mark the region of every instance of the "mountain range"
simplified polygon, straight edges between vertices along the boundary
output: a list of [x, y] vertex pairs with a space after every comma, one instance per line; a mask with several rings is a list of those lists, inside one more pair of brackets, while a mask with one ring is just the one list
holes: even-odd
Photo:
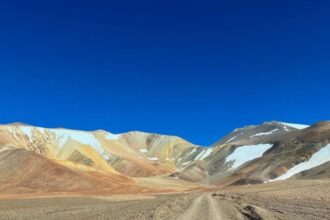
[[103, 130], [91, 131], [81, 131], [58, 128], [54, 129], [43, 128], [19, 123], [0, 125], [0, 193], [5, 194], [57, 194], [62, 193], [71, 194], [97, 194], [161, 192], [178, 192], [225, 186], [252, 184], [259, 184], [290, 179], [310, 179], [330, 177], [330, 121], [325, 121], [309, 126], [274, 121], [236, 129], [210, 146], [198, 146], [178, 137], [134, 131], [120, 134], [114, 134]]

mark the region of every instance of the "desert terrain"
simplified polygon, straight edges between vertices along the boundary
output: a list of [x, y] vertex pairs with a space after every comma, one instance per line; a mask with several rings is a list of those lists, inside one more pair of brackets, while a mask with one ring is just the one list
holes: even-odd
[[330, 183], [329, 174], [330, 152], [330, 121], [324, 121], [311, 126], [278, 122], [266, 122], [260, 125], [254, 125], [236, 129], [210, 146], [198, 146], [179, 137], [134, 131], [120, 134], [115, 134], [105, 131], [81, 131], [58, 128], [54, 129], [44, 128], [18, 123], [0, 126], [0, 220], [80, 219], [157, 219], [161, 220], [172, 219], [188, 220], [219, 219], [295, 219], [299, 220], [322, 219], [330, 219]]
[[159, 194], [136, 194], [101, 196], [88, 196], [84, 195], [80, 196], [60, 195], [56, 196], [46, 195], [30, 199], [28, 195], [17, 197], [5, 198], [1, 198], [0, 203], [0, 216], [1, 220], [40, 219], [87, 219], [157, 219], [161, 220], [172, 219], [192, 220], [215, 219], [295, 219], [299, 220], [308, 219], [329, 219], [330, 213], [330, 179], [319, 179], [317, 180], [294, 180], [263, 184], [228, 187], [216, 190], [215, 189], [203, 191], [187, 193]]
[[0, 220], [330, 220], [330, 1], [161, 1], [94, 1], [0, 0], [0, 76], [1, 81], [0, 136]]

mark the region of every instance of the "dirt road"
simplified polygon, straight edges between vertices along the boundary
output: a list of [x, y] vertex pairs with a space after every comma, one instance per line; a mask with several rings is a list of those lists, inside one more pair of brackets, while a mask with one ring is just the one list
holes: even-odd
[[222, 218], [219, 211], [218, 211], [216, 203], [213, 198], [211, 198], [209, 194], [204, 194], [194, 199], [192, 204], [185, 212], [180, 218], [180, 220], [191, 220], [198, 219], [200, 220], [207, 219], [211, 220], [222, 219]]
[[275, 219], [292, 220], [296, 219], [303, 220], [320, 220], [329, 219], [330, 213], [330, 180], [295, 181], [249, 186], [244, 186], [228, 188], [213, 192], [164, 195], [136, 195], [113, 197], [115, 196], [91, 197], [53, 197], [22, 199], [0, 199], [0, 220], [26, 220], [30, 219], [41, 220], [48, 219], [69, 220], [87, 220], [91, 219], [102, 220], [108, 219], [125, 220], [129, 220], [133, 219], [140, 220], [173, 220], [177, 219], [182, 220], [237, 220], [270, 220]]
[[200, 193], [196, 194], [172, 195], [165, 195], [147, 198], [141, 198], [137, 197], [130, 200], [115, 200], [106, 197], [92, 198], [88, 197], [50, 198], [17, 199], [5, 200], [0, 200], [0, 220], [47, 219], [58, 219], [62, 220], [71, 219], [75, 220], [94, 219], [136, 219], [140, 220], [144, 219], [169, 220], [175, 219], [184, 220], [214, 220], [259, 219], [257, 218], [248, 218], [244, 216], [244, 211], [241, 211], [241, 207], [229, 200], [225, 200], [216, 194], [210, 193]]
[[219, 220], [224, 219], [222, 220], [231, 219], [241, 219], [242, 216], [238, 216], [236, 208], [230, 204], [222, 202], [221, 203], [215, 199], [215, 197], [210, 194], [203, 194], [203, 195], [196, 197], [193, 201], [191, 205], [184, 213], [179, 219], [182, 220]]

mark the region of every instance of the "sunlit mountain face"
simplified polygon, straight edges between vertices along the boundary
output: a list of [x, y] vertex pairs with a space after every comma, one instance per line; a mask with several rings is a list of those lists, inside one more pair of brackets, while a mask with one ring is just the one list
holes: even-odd
[[94, 191], [113, 193], [174, 191], [183, 191], [218, 185], [236, 185], [262, 183], [278, 181], [293, 178], [310, 178], [329, 177], [330, 145], [330, 122], [321, 122], [311, 126], [272, 121], [259, 125], [254, 125], [236, 129], [211, 146], [197, 146], [179, 137], [134, 131], [120, 134], [114, 134], [103, 130], [91, 131], [81, 131], [58, 128], [52, 129], [37, 127], [18, 123], [0, 126], [0, 190], [4, 192], [22, 193], [33, 192], [81, 192], [88, 193]]

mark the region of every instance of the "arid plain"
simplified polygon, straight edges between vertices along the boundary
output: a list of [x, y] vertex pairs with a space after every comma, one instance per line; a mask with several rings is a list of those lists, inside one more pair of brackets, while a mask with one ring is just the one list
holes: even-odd
[[236, 129], [210, 147], [198, 146], [178, 137], [138, 132], [130, 132], [122, 134], [113, 134], [102, 130], [89, 132], [64, 129], [49, 129], [20, 124], [0, 125], [0, 219], [124, 219], [180, 219], [184, 220], [199, 219], [329, 219], [330, 213], [330, 122], [319, 122], [312, 126], [291, 124], [280, 122], [267, 122], [263, 124]]
[[72, 196], [68, 195], [48, 196], [43, 196], [36, 198], [3, 198], [0, 201], [0, 218], [8, 220], [31, 219], [75, 219], [73, 220], [86, 219], [156, 219], [162, 220], [173, 219], [191, 220], [216, 219], [285, 219], [289, 220], [296, 219], [329, 219], [330, 213], [330, 179], [322, 179], [318, 180], [303, 180], [287, 181], [258, 185], [251, 185], [240, 187], [227, 187], [219, 190], [214, 189], [203, 192], [180, 193], [170, 194], [140, 194], [97, 196]]

